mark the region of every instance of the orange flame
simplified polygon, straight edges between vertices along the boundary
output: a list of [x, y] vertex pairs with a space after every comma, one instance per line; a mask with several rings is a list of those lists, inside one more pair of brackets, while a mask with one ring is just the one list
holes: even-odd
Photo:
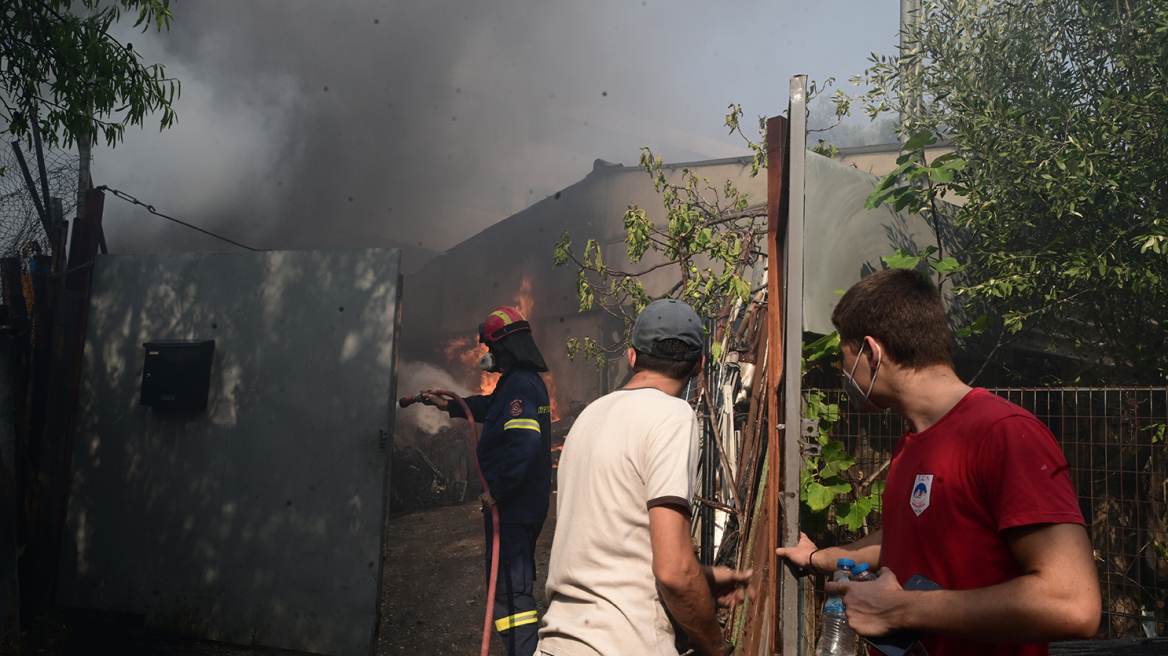
[[517, 310], [525, 319], [530, 320], [534, 306], [534, 302], [531, 296], [531, 278], [525, 276], [517, 293], [513, 298]]
[[559, 421], [561, 417], [558, 404], [556, 399], [557, 393], [556, 387], [553, 376], [550, 371], [544, 373], [543, 376], [548, 391], [550, 408], [551, 422]]
[[[534, 302], [531, 292], [532, 282], [530, 276], [525, 276], [522, 281], [519, 290], [513, 298], [516, 308], [525, 319], [530, 320], [534, 307]], [[560, 418], [559, 406], [556, 400], [556, 387], [553, 375], [550, 371], [543, 374], [544, 381], [548, 389], [551, 421], [556, 423]]]
[[449, 362], [458, 366], [460, 370], [478, 377], [478, 388], [471, 390], [477, 394], [483, 395], [490, 394], [493, 390], [499, 374], [482, 371], [478, 365], [478, 361], [487, 351], [487, 345], [478, 343], [476, 336], [450, 339], [441, 350]]
[[[442, 346], [441, 350], [446, 359], [459, 370], [478, 377], [478, 388], [475, 393], [485, 395], [493, 392], [499, 374], [480, 371], [478, 361], [487, 351], [487, 345], [478, 343], [477, 336], [450, 339]], [[531, 278], [525, 276], [513, 300], [516, 308], [525, 319], [530, 320], [535, 306], [531, 291]], [[559, 405], [556, 400], [556, 387], [552, 374], [548, 372], [543, 375], [549, 394], [551, 421], [555, 422], [560, 419]]]

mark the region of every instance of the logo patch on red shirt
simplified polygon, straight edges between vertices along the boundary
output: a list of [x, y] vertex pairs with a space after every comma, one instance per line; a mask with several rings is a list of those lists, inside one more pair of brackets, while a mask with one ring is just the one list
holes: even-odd
[[910, 497], [910, 506], [916, 516], [920, 516], [929, 506], [930, 502], [931, 492], [934, 476], [922, 474], [917, 476], [915, 481], [912, 495]]
[[511, 402], [509, 408], [510, 415], [513, 417], [518, 417], [522, 415], [523, 411], [523, 403], [521, 399], [516, 399]]

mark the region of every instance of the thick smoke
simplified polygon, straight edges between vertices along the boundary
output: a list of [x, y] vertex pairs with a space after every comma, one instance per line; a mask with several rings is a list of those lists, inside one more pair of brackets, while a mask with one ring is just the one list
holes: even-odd
[[[499, 3], [453, 0], [414, 2], [259, 0], [230, 4], [208, 0], [181, 0], [170, 5], [176, 19], [169, 34], [120, 33], [147, 62], [162, 61], [183, 84], [178, 127], [161, 134], [150, 128], [130, 134], [124, 146], [96, 151], [95, 182], [123, 189], [167, 213], [262, 249], [403, 247], [407, 272], [438, 252], [585, 176], [597, 158], [634, 164], [641, 146], [650, 146], [673, 162], [745, 154], [740, 139], [726, 134], [720, 123], [728, 102], [742, 102], [754, 114], [776, 113], [786, 106], [786, 79], [807, 61], [841, 57], [839, 44], [851, 44], [851, 64], [812, 74], [816, 78], [857, 72], [867, 52], [894, 41], [896, 5], [889, 2], [886, 34], [824, 41], [812, 31], [784, 28], [809, 11], [800, 5], [753, 0], [734, 7], [691, 0], [662, 5], [655, 2], [510, 0]], [[107, 205], [107, 232], [115, 252], [234, 249], [111, 200]], [[773, 48], [797, 52], [797, 56], [762, 55]]]
[[[465, 397], [473, 394], [462, 385], [456, 382], [450, 374], [432, 365], [426, 363], [403, 361], [399, 369], [398, 388], [400, 397], [412, 396], [424, 389], [444, 389]], [[465, 423], [464, 419], [451, 420], [446, 413], [432, 407], [415, 404], [407, 408], [397, 410], [397, 426], [395, 431], [397, 439], [407, 443], [412, 442], [413, 435], [419, 430], [427, 434], [435, 434], [443, 428], [452, 425], [456, 422]]]

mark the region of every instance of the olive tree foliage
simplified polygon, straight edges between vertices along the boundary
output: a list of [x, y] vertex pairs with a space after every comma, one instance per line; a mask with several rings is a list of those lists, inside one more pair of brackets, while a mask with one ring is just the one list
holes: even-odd
[[[598, 308], [624, 322], [625, 333], [613, 341], [599, 341], [589, 336], [567, 339], [570, 358], [582, 351], [585, 359], [599, 367], [623, 354], [634, 318], [648, 303], [665, 297], [685, 300], [702, 316], [716, 315], [733, 299], [747, 300], [752, 292], [746, 273], [764, 253], [760, 246], [765, 234], [766, 204], [754, 205], [730, 180], [718, 185], [687, 168], [673, 169], [647, 147], [642, 149], [639, 166], [652, 179], [655, 190], [661, 195], [664, 217], [656, 223], [644, 209], [632, 203], [624, 214], [626, 257], [624, 262], [604, 261], [602, 243], [590, 238], [581, 251], [574, 250], [570, 234], [565, 231], [554, 248], [554, 266], [575, 266], [578, 270], [576, 290], [581, 312]], [[765, 119], [759, 119], [760, 140], [756, 143], [746, 136], [741, 126], [742, 106], [732, 105], [724, 123], [732, 132], [741, 135], [754, 154], [750, 174], [753, 178], [765, 164]], [[675, 283], [661, 294], [650, 295], [640, 278], [663, 268], [676, 272]]]
[[110, 34], [110, 28], [126, 14], [135, 16], [135, 28], [168, 30], [172, 19], [168, 0], [6, 0], [0, 14], [0, 129], [12, 139], [27, 139], [37, 131], [47, 145], [70, 145], [75, 139], [102, 137], [111, 148], [123, 139], [126, 126], [143, 124], [147, 115], [160, 112], [160, 128], [164, 130], [177, 120], [172, 105], [179, 91], [179, 81], [166, 77], [162, 64], [145, 65], [131, 43], [123, 43]]
[[[873, 56], [864, 76], [852, 79], [871, 86], [856, 98], [836, 93], [841, 112], [858, 103], [870, 117], [904, 111], [903, 133], [920, 136], [869, 200], [870, 207], [884, 202], [909, 211], [931, 211], [938, 198], [960, 194], [967, 200], [954, 219], [970, 236], [968, 282], [955, 290], [969, 302], [992, 308], [1002, 321], [1008, 339], [1036, 328], [1076, 349], [1086, 362], [1104, 363], [1092, 375], [1137, 382], [1163, 382], [1168, 368], [1168, 350], [1163, 346], [1168, 305], [1168, 7], [1162, 0], [1031, 0], [1025, 3], [988, 0], [925, 0], [916, 26], [907, 30], [911, 45], [897, 57]], [[935, 135], [950, 140], [956, 153], [928, 161], [921, 147]]]

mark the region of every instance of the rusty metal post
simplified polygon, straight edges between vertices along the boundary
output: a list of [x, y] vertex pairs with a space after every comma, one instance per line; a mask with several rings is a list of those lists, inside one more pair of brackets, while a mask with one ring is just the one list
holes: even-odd
[[73, 437], [87, 318], [92, 264], [97, 253], [104, 199], [102, 190], [92, 190], [86, 194], [83, 218], [75, 223], [67, 267], [63, 280], [54, 300], [51, 331], [51, 352], [48, 371], [45, 425], [40, 441], [40, 459], [36, 480], [41, 506], [30, 526], [33, 530], [25, 552], [27, 577], [22, 580], [22, 595], [27, 598], [26, 608], [30, 619], [52, 606], [71, 466]]

